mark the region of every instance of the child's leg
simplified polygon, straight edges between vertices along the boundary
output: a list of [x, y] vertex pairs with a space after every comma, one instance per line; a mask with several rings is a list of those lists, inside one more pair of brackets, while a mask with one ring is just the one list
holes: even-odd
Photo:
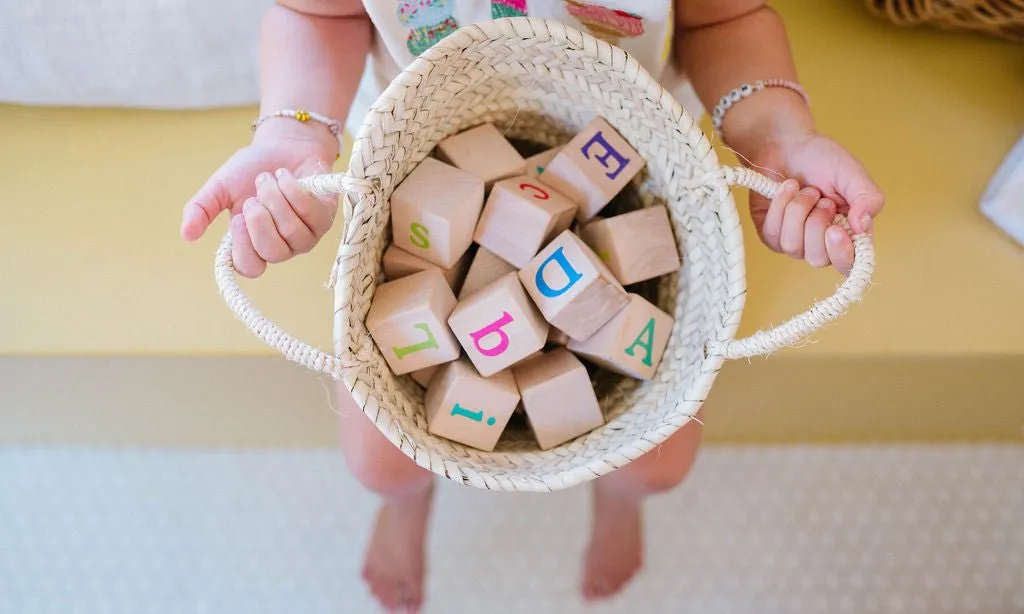
[[340, 436], [342, 448], [349, 469], [362, 485], [383, 499], [366, 555], [363, 576], [376, 598], [388, 611], [418, 611], [423, 600], [424, 548], [434, 482], [432, 474], [418, 466], [389, 442], [363, 413], [345, 387], [338, 385], [337, 403], [340, 416]]
[[584, 597], [589, 600], [607, 597], [619, 591], [641, 566], [643, 545], [641, 507], [644, 497], [670, 490], [684, 480], [693, 464], [699, 445], [701, 434], [701, 424], [691, 421], [657, 448], [622, 468], [596, 480], [593, 487], [594, 511], [591, 539], [585, 557], [581, 590]]

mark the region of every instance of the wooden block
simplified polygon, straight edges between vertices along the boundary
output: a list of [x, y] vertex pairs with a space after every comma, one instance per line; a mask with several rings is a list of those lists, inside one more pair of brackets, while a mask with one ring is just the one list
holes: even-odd
[[570, 339], [566, 333], [551, 325], [546, 342], [553, 345], [566, 346]]
[[483, 210], [474, 235], [474, 241], [518, 268], [524, 266], [545, 244], [572, 224], [577, 207], [574, 203], [547, 186], [540, 186], [539, 182], [526, 176], [519, 176], [497, 182], [492, 189]]
[[384, 252], [382, 262], [386, 280], [391, 281], [431, 268], [439, 269], [454, 292], [459, 292], [468, 270], [473, 250], [469, 250], [458, 260], [454, 266], [448, 269], [442, 269], [437, 265], [416, 256], [392, 244]]
[[519, 271], [519, 276], [526, 290], [547, 321], [574, 339], [583, 340], [595, 332], [629, 303], [628, 295], [621, 285], [586, 244], [567, 229], [553, 240]]
[[377, 286], [365, 323], [370, 335], [394, 373], [400, 375], [455, 360], [461, 354], [458, 343], [445, 322], [456, 305], [455, 296], [439, 269], [430, 269]]
[[602, 118], [596, 118], [576, 135], [546, 167], [540, 178], [542, 182], [552, 187], [578, 204], [577, 220], [588, 221], [594, 216], [639, 173], [645, 163], [638, 153]]
[[410, 375], [415, 382], [424, 388], [428, 388], [431, 380], [441, 367], [441, 365], [437, 365], [412, 372]]
[[483, 124], [447, 138], [437, 145], [437, 154], [438, 158], [481, 179], [488, 190], [497, 181], [525, 173], [525, 161], [497, 128], [491, 124]]
[[424, 400], [429, 433], [485, 451], [492, 451], [521, 398], [510, 370], [501, 371], [488, 378], [481, 377], [467, 358], [463, 357], [442, 367], [430, 385]]
[[581, 228], [580, 238], [591, 247], [598, 256], [609, 268], [621, 284], [630, 285], [676, 271], [682, 265], [669, 219], [667, 209], [663, 206], [655, 206], [608, 218], [596, 218]]
[[476, 251], [458, 295], [459, 301], [517, 269], [510, 264], [485, 248], [480, 246]]
[[591, 381], [584, 365], [566, 349], [559, 348], [518, 364], [511, 369], [522, 399], [522, 405], [540, 447], [545, 450], [555, 447], [602, 425], [604, 421]]
[[526, 159], [525, 163], [526, 167], [526, 175], [535, 179], [541, 175], [544, 169], [562, 149], [562, 145], [535, 155]]
[[394, 245], [445, 269], [451, 269], [471, 245], [473, 232], [483, 206], [484, 192], [483, 182], [471, 174], [434, 159], [428, 158], [422, 161], [392, 193], [391, 206]]
[[474, 293], [458, 303], [448, 320], [450, 328], [481, 375], [487, 377], [524, 359], [541, 349], [546, 341], [548, 326], [526, 294], [516, 273], [510, 273], [486, 287]]
[[673, 325], [674, 319], [640, 296], [630, 293], [630, 304], [621, 311], [591, 337], [584, 341], [570, 340], [567, 347], [573, 352], [595, 364], [617, 373], [648, 381], [653, 377], [662, 358]]

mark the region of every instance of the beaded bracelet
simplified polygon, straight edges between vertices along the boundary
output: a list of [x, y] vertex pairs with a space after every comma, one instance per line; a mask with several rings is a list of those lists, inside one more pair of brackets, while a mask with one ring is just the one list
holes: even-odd
[[332, 135], [339, 140], [339, 146], [342, 146], [342, 130], [341, 125], [338, 121], [312, 111], [301, 110], [283, 109], [260, 117], [253, 121], [251, 128], [253, 132], [268, 119], [275, 117], [288, 117], [304, 123], [311, 121], [317, 122], [326, 126]]
[[757, 80], [752, 84], [744, 83], [723, 96], [712, 112], [712, 125], [720, 137], [724, 118], [726, 113], [731, 107], [742, 99], [750, 96], [767, 87], [778, 87], [790, 89], [800, 94], [806, 104], [810, 104], [809, 97], [804, 89], [797, 83], [782, 79]]

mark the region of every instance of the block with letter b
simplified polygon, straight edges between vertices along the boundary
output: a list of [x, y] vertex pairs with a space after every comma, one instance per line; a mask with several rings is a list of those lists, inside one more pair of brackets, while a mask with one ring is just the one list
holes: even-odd
[[629, 303], [627, 293], [613, 275], [586, 244], [567, 229], [539, 252], [519, 273], [522, 284], [547, 321], [573, 339], [584, 340], [595, 332]]
[[630, 285], [676, 271], [681, 265], [679, 253], [672, 230], [667, 210], [664, 206], [654, 206], [607, 218], [596, 219], [581, 227], [580, 238], [590, 246], [623, 285]]
[[587, 360], [614, 372], [647, 381], [653, 377], [662, 358], [675, 320], [639, 295], [631, 294], [629, 304], [593, 335], [584, 341], [569, 340], [568, 349]]
[[449, 137], [437, 144], [437, 158], [480, 178], [488, 190], [496, 182], [525, 172], [525, 160], [493, 124], [482, 124]]
[[575, 204], [549, 187], [541, 185], [537, 181], [526, 176], [518, 176], [495, 184], [486, 202], [474, 235], [474, 241], [516, 267], [523, 267], [545, 243], [571, 225], [577, 208]]
[[539, 179], [578, 204], [577, 220], [585, 222], [597, 215], [643, 168], [644, 160], [608, 122], [598, 116], [572, 139], [545, 168]]
[[566, 349], [559, 348], [529, 359], [511, 368], [522, 399], [522, 406], [540, 447], [545, 450], [552, 448], [602, 425], [604, 420], [592, 383], [584, 365]]
[[487, 377], [508, 367], [542, 349], [546, 340], [549, 327], [528, 297], [515, 273], [511, 272], [458, 303], [448, 320], [449, 325], [455, 336], [480, 374]]
[[486, 451], [493, 450], [505, 426], [519, 403], [520, 396], [511, 372], [506, 369], [486, 378], [479, 375], [467, 358], [463, 357], [442, 367], [431, 381], [424, 400], [429, 433]]
[[453, 268], [471, 245], [473, 234], [484, 200], [484, 185], [480, 179], [467, 172], [431, 158], [426, 158], [395, 189], [391, 197], [391, 214], [394, 245], [445, 270]]
[[376, 289], [366, 320], [366, 325], [371, 337], [383, 355], [390, 368], [397, 376], [455, 360], [460, 354], [459, 344], [445, 323], [456, 304], [456, 299], [440, 269], [434, 268], [379, 285]]

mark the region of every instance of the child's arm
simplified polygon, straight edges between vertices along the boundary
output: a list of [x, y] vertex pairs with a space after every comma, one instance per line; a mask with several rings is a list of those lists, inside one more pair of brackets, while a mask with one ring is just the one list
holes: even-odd
[[[240, 274], [251, 277], [261, 275], [268, 262], [279, 262], [311, 249], [330, 228], [337, 206], [336, 199], [314, 199], [300, 190], [294, 176], [328, 171], [338, 153], [338, 141], [323, 124], [312, 121], [302, 122], [289, 118], [269, 118], [258, 127], [251, 144], [235, 153], [184, 207], [181, 234], [187, 240], [197, 240], [223, 210], [233, 212], [230, 228], [234, 243], [233, 260]], [[371, 39], [371, 25], [360, 0], [281, 0], [264, 15], [260, 34], [261, 116], [285, 109], [313, 111], [344, 123], [362, 74]]]
[[[766, 88], [736, 103], [726, 114], [721, 133], [727, 144], [752, 164], [776, 170], [810, 187], [796, 193], [792, 184], [771, 202], [756, 195], [751, 195], [751, 212], [763, 241], [773, 250], [806, 260], [817, 267], [832, 264], [844, 272], [850, 269], [853, 253], [851, 241], [837, 228], [829, 227], [836, 209], [847, 214], [855, 231], [869, 232], [873, 219], [883, 208], [883, 196], [858, 161], [834, 141], [818, 134], [809, 109], [799, 94], [786, 88]], [[714, 107], [722, 96], [739, 85], [766, 79], [798, 80], [782, 19], [761, 0], [676, 0], [676, 51], [680, 63], [708, 110]]]

